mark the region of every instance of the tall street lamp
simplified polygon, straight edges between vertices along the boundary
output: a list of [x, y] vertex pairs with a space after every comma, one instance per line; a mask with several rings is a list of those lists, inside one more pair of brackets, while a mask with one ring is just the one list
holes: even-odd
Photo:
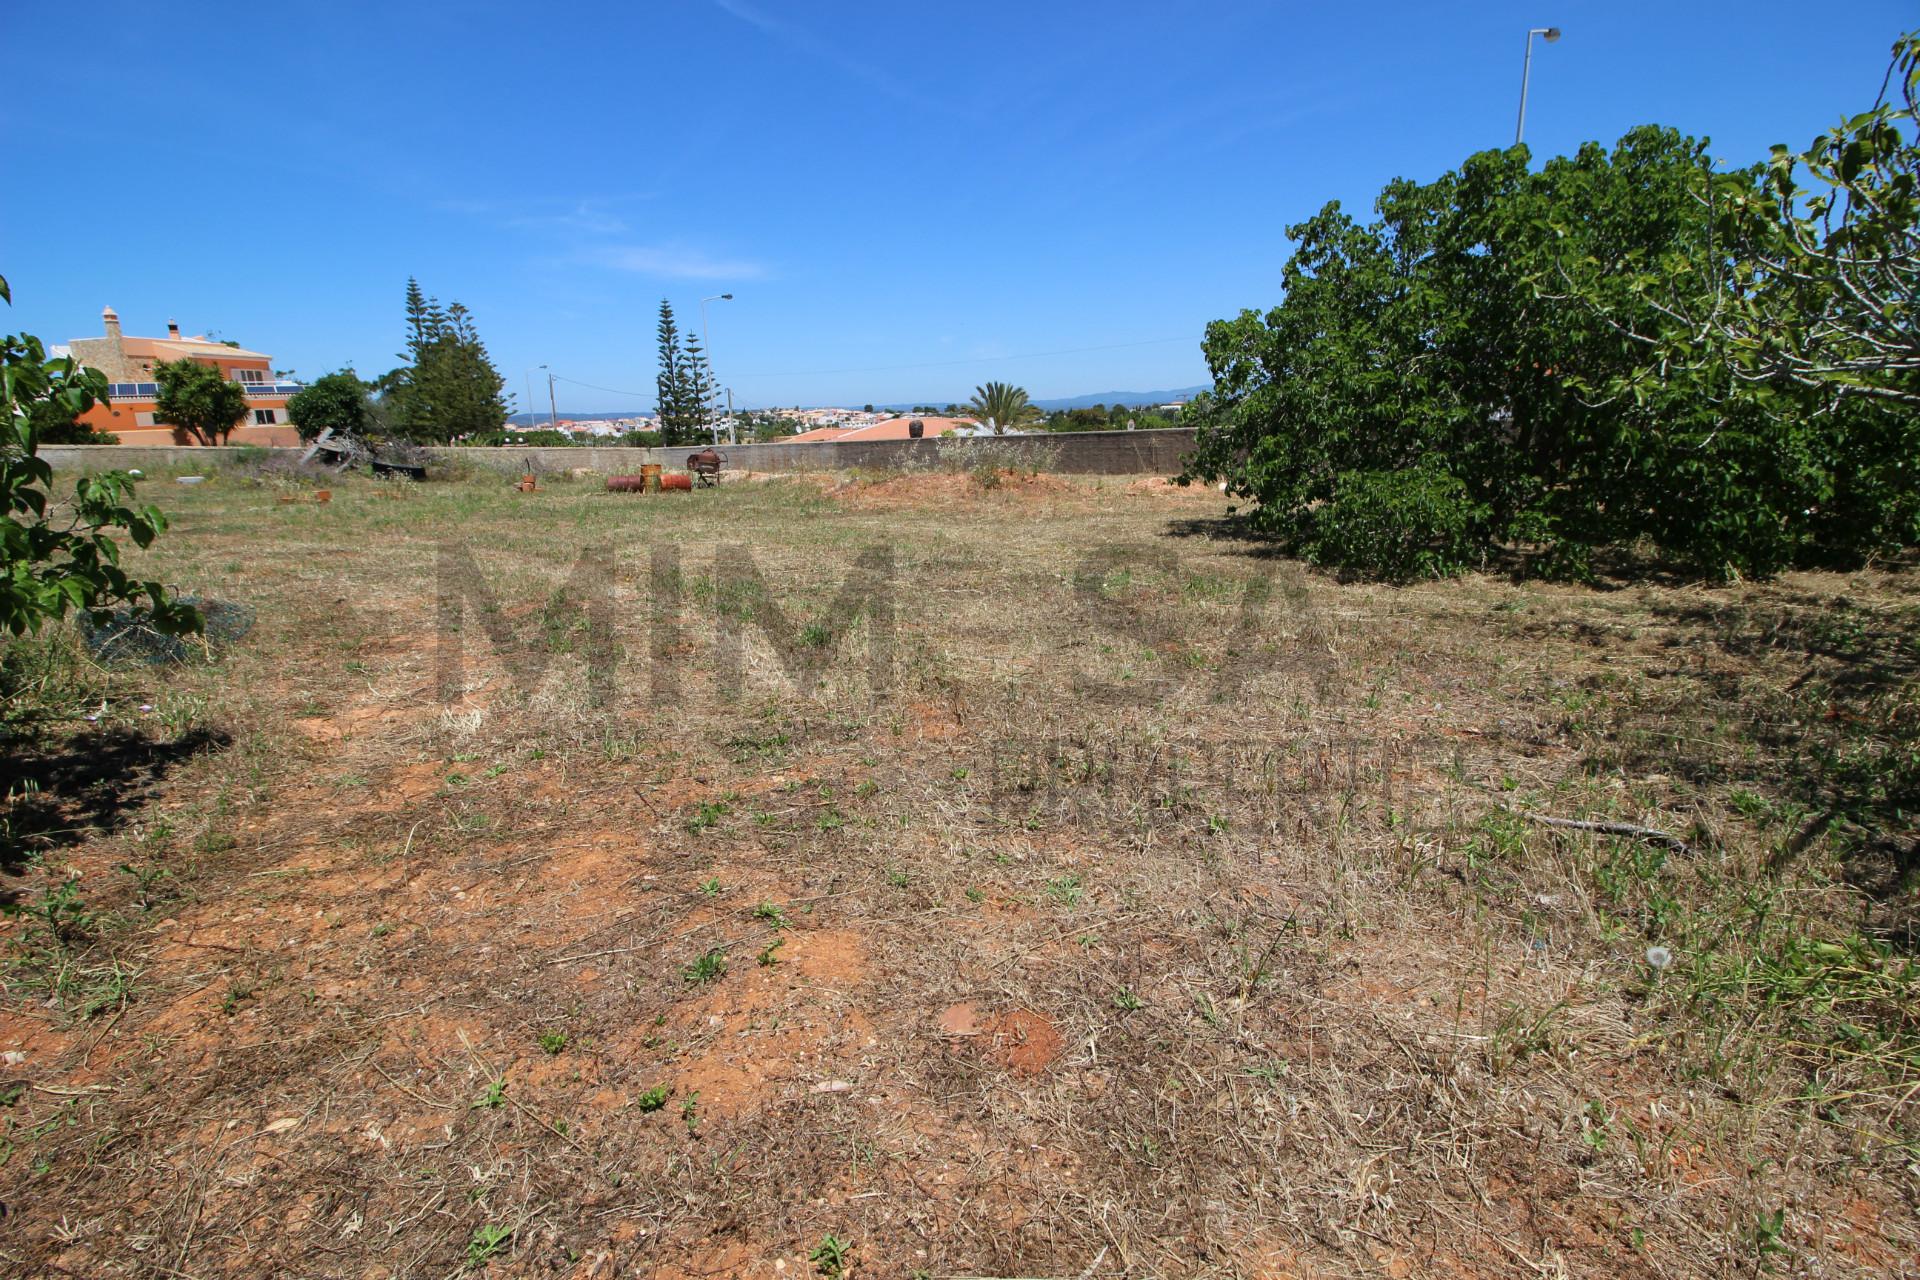
[[536, 412], [533, 406], [531, 387], [531, 372], [536, 369], [543, 370], [549, 369], [547, 364], [542, 364], [525, 369], [523, 374], [527, 393], [525, 404], [528, 420], [527, 426], [530, 430], [536, 418]]
[[1561, 36], [1561, 31], [1558, 27], [1533, 28], [1527, 32], [1525, 58], [1523, 65], [1523, 78], [1515, 140], [1515, 146], [1520, 144], [1523, 136], [1529, 87], [1532, 43], [1535, 35], [1541, 35], [1547, 43], [1556, 42]]
[[[730, 301], [734, 296], [730, 293], [723, 294], [701, 299], [703, 349], [711, 371], [713, 364], [708, 328], [707, 304], [713, 301], [722, 300]], [[718, 445], [717, 423], [714, 419], [713, 408], [716, 397], [710, 395], [707, 407], [712, 443]]]

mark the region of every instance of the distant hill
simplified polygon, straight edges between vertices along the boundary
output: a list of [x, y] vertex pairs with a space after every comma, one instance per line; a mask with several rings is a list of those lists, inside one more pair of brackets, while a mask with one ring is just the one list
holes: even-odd
[[[1042, 399], [1031, 401], [1035, 406], [1044, 410], [1058, 410], [1117, 404], [1131, 405], [1159, 404], [1188, 399], [1210, 387], [1202, 385], [1176, 389], [1140, 391], [1111, 391], [1086, 394], [1068, 398]], [[593, 411], [574, 409], [561, 410], [558, 417], [578, 421], [611, 420], [636, 416], [638, 410], [628, 409]], [[517, 413], [510, 415], [508, 422], [519, 425], [544, 426], [549, 420], [550, 414], [544, 411], [533, 414]], [[940, 404], [939, 399], [876, 404], [876, 409], [905, 412], [920, 404]], [[858, 408], [862, 402], [853, 401], [834, 407]]]
[[[1046, 410], [1058, 410], [1117, 404], [1129, 405], [1160, 404], [1189, 399], [1200, 392], [1210, 390], [1208, 384], [1177, 389], [1140, 391], [1111, 391], [1085, 394], [1066, 398], [1039, 399], [1031, 401], [1036, 407]], [[876, 408], [905, 411], [918, 404], [943, 403], [937, 400], [883, 403]]]
[[[638, 410], [629, 408], [620, 410], [591, 411], [572, 409], [560, 410], [558, 416], [563, 420], [586, 421], [603, 421], [630, 418], [640, 415]], [[550, 420], [550, 412], [542, 411], [534, 414], [520, 413], [509, 414], [508, 420], [509, 424], [519, 425], [546, 426]]]
[[1143, 391], [1111, 391], [1081, 395], [1069, 398], [1041, 399], [1033, 401], [1036, 406], [1046, 410], [1085, 408], [1098, 404], [1103, 405], [1123, 404], [1127, 405], [1160, 404], [1189, 399], [1199, 393], [1211, 389], [1206, 384], [1176, 389]]

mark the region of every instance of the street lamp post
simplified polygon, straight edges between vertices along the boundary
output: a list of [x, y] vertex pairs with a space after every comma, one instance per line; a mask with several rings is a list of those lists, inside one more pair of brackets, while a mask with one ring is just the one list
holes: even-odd
[[555, 376], [549, 370], [547, 376], [549, 387], [550, 409], [550, 424], [553, 430], [558, 431], [557, 414], [557, 404], [554, 389]]
[[[722, 294], [701, 299], [703, 349], [711, 372], [713, 364], [708, 327], [707, 304], [713, 301], [734, 299], [731, 293]], [[718, 445], [718, 430], [713, 411], [715, 398], [710, 392], [707, 407], [712, 443]]]
[[1561, 36], [1561, 30], [1557, 27], [1529, 29], [1527, 34], [1522, 86], [1515, 140], [1516, 147], [1522, 142], [1526, 113], [1530, 75], [1531, 54], [1533, 37], [1540, 34], [1547, 43], [1556, 42]]
[[531, 372], [536, 369], [543, 370], [549, 369], [545, 363], [525, 369], [523, 376], [527, 393], [525, 404], [526, 411], [529, 419], [527, 425], [530, 430], [535, 419], [531, 389]]

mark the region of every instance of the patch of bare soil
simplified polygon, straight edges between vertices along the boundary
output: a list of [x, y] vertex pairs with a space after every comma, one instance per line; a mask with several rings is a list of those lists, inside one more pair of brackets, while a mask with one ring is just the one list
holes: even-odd
[[[1913, 1083], [1884, 1039], [1903, 999], [1895, 950], [1809, 951], [1876, 917], [1815, 858], [1769, 870], [1805, 816], [1752, 756], [1767, 736], [1736, 714], [1786, 672], [1782, 599], [1815, 628], [1845, 585], [1894, 633], [1912, 609], [1904, 581], [1822, 579], [1821, 590], [1597, 591], [1473, 579], [1393, 590], [1324, 582], [1214, 538], [1167, 538], [1177, 486], [1073, 480], [985, 490], [962, 474], [866, 485], [900, 536], [899, 644], [884, 690], [848, 658], [803, 694], [762, 654], [719, 683], [710, 618], [727, 604], [690, 551], [673, 683], [651, 681], [645, 618], [627, 629], [614, 703], [600, 702], [563, 609], [553, 532], [764, 546], [767, 589], [793, 616], [846, 546], [873, 524], [857, 488], [795, 516], [791, 496], [744, 484], [675, 511], [545, 484], [538, 493], [419, 489], [420, 525], [468, 531], [519, 646], [496, 653], [470, 618], [461, 703], [437, 703], [430, 544], [381, 524], [398, 548], [363, 555], [353, 487], [328, 507], [274, 512], [275, 544], [219, 489], [187, 496], [173, 581], [247, 565], [263, 624], [259, 661], [113, 694], [175, 727], [130, 753], [123, 795], [90, 772], [37, 863], [13, 876], [0, 1054], [0, 1271], [27, 1276], [809, 1276], [825, 1236], [846, 1243], [851, 1276], [1690, 1276], [1902, 1274], [1920, 1249], [1911, 1148]], [[1098, 610], [1077, 581], [1094, 517], [1102, 539], [1172, 544], [1170, 559], [1105, 564]], [[1843, 999], [1842, 1053], [1797, 986], [1873, 973], [1871, 999]], [[1532, 822], [1520, 812], [1632, 821], [1681, 833], [1689, 848]], [[57, 937], [49, 894], [70, 881], [89, 918]]]
[[1216, 503], [1221, 499], [1219, 491], [1208, 485], [1197, 483], [1185, 485], [1178, 484], [1171, 478], [1152, 476], [1133, 480], [1125, 483], [1125, 490], [1128, 494], [1163, 499], [1170, 501]]
[[846, 505], [866, 510], [933, 509], [1040, 498], [1083, 496], [1083, 491], [1068, 479], [1050, 474], [1004, 470], [984, 475], [965, 472], [933, 472], [893, 475], [874, 481], [848, 480], [827, 491], [835, 500]]

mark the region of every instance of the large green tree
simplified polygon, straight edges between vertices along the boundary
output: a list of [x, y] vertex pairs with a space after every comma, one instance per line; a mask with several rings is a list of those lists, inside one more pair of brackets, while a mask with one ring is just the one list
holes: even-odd
[[978, 387], [967, 409], [969, 413], [981, 419], [997, 435], [1022, 426], [1040, 417], [1040, 411], [1029, 403], [1027, 391], [1007, 383], [990, 382]]
[[507, 418], [503, 379], [492, 363], [469, 311], [457, 301], [443, 308], [437, 299], [425, 294], [415, 279], [409, 278], [405, 300], [406, 350], [400, 357], [408, 363], [377, 381], [377, 415], [395, 435], [421, 443], [440, 443], [502, 428]]
[[201, 444], [222, 444], [248, 414], [249, 406], [241, 385], [225, 376], [219, 368], [186, 358], [154, 365], [154, 374], [158, 387], [155, 417], [166, 424], [185, 431]]
[[[0, 510], [0, 626], [15, 635], [36, 631], [46, 622], [76, 609], [103, 613], [116, 603], [142, 608], [156, 629], [175, 634], [198, 630], [202, 622], [197, 610], [173, 600], [160, 582], [136, 580], [121, 567], [118, 534], [145, 548], [167, 526], [163, 515], [151, 505], [134, 506], [134, 483], [119, 471], [79, 478], [69, 499], [55, 499], [52, 467], [38, 456], [37, 408], [52, 404], [54, 417], [76, 418], [107, 393], [106, 376], [67, 359], [49, 359], [42, 341], [31, 335], [9, 335], [0, 340]], [[6, 279], [0, 276], [0, 301], [12, 302]]]
[[716, 423], [720, 416], [718, 404], [721, 393], [704, 349], [697, 336], [690, 333], [685, 336], [682, 365], [686, 383], [685, 395], [689, 403], [698, 406], [699, 423], [696, 429], [698, 441], [705, 442], [712, 440]]
[[703, 348], [696, 335], [681, 332], [669, 301], [662, 299], [656, 331], [657, 346], [656, 407], [665, 444], [673, 446], [708, 442], [717, 416], [717, 403], [720, 391]]
[[1920, 313], [1920, 38], [1910, 34], [1896, 42], [1887, 76], [1871, 109], [1846, 119], [1798, 153], [1777, 145], [1767, 163], [1732, 183], [1701, 156], [1689, 184], [1696, 232], [1659, 251], [1612, 258], [1578, 251], [1579, 237], [1556, 219], [1557, 258], [1544, 293], [1583, 306], [1631, 344], [1636, 356], [1624, 372], [1581, 380], [1584, 395], [1619, 406], [1622, 417], [1643, 418], [1690, 404], [1708, 424], [1730, 423], [1747, 432], [1762, 465], [1745, 473], [1700, 467], [1695, 478], [1706, 494], [1791, 469], [1793, 510], [1770, 532], [1799, 560], [1844, 563], [1920, 540]]
[[1582, 261], [1581, 298], [1594, 302], [1653, 349], [1648, 362], [1687, 372], [1722, 365], [1743, 382], [1813, 391], [1829, 403], [1862, 396], [1920, 408], [1920, 322], [1915, 310], [1920, 283], [1920, 43], [1919, 32], [1896, 41], [1888, 71], [1874, 105], [1815, 139], [1804, 152], [1775, 146], [1759, 184], [1725, 193], [1705, 210], [1714, 234], [1679, 253], [1633, 262], [1615, 288], [1639, 305], [1640, 313], [1614, 306], [1618, 300], [1597, 289], [1600, 263]]
[[[1296, 241], [1279, 307], [1210, 325], [1204, 345], [1216, 386], [1188, 409], [1202, 432], [1189, 474], [1225, 480], [1234, 495], [1255, 503], [1254, 518], [1310, 557], [1391, 576], [1443, 571], [1517, 548], [1551, 571], [1587, 573], [1597, 550], [1645, 539], [1705, 574], [1756, 574], [1904, 540], [1897, 483], [1862, 467], [1902, 439], [1899, 420], [1876, 407], [1807, 401], [1782, 377], [1740, 368], [1703, 324], [1682, 341], [1675, 318], [1709, 313], [1717, 300], [1754, 298], [1765, 270], [1747, 265], [1728, 239], [1727, 211], [1763, 203], [1769, 178], [1763, 165], [1722, 173], [1708, 161], [1704, 143], [1652, 126], [1630, 132], [1611, 152], [1591, 143], [1532, 172], [1524, 148], [1482, 153], [1432, 182], [1394, 181], [1379, 196], [1376, 221], [1362, 225], [1333, 204], [1288, 232]], [[1781, 303], [1775, 315], [1790, 328], [1808, 303]], [[1660, 353], [1662, 339], [1688, 352], [1683, 365]]]
[[322, 376], [293, 395], [287, 405], [288, 416], [303, 440], [311, 440], [326, 430], [357, 436], [369, 435], [374, 419], [367, 385], [351, 370], [343, 370]]

